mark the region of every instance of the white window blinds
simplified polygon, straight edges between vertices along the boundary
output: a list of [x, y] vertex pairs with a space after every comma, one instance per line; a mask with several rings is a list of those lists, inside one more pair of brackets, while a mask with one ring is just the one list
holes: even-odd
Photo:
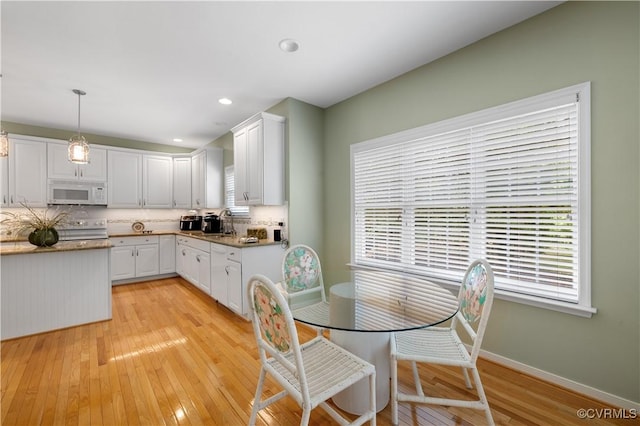
[[[589, 303], [588, 276], [581, 276], [588, 252], [582, 251], [581, 216], [581, 171], [580, 154], [586, 143], [580, 140], [588, 118], [581, 114], [581, 102], [588, 102], [588, 87], [580, 86], [526, 100], [353, 146], [352, 152], [353, 206], [353, 262], [360, 265], [412, 271], [444, 280], [460, 281], [469, 263], [477, 258], [486, 258], [493, 267], [497, 290], [572, 303]], [[580, 88], [586, 92], [587, 99], [580, 99]]]

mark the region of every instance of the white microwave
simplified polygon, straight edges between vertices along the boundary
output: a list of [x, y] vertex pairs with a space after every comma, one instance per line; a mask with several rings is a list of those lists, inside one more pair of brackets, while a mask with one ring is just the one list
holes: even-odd
[[107, 187], [106, 183], [98, 182], [85, 182], [59, 181], [51, 180], [48, 184], [48, 204], [57, 205], [107, 205]]

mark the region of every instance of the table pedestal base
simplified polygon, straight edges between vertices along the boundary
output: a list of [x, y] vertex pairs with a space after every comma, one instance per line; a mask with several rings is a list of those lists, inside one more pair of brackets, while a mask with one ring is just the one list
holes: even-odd
[[[389, 357], [390, 349], [389, 345], [390, 339], [390, 332], [358, 332], [331, 330], [330, 337], [333, 342], [359, 357], [373, 364], [376, 369], [376, 411], [378, 412], [385, 408], [389, 401], [390, 391], [390, 366]], [[369, 383], [366, 377], [333, 397], [333, 401], [338, 407], [347, 412], [359, 415], [365, 413], [369, 406]], [[326, 367], [330, 369], [331, 365]]]

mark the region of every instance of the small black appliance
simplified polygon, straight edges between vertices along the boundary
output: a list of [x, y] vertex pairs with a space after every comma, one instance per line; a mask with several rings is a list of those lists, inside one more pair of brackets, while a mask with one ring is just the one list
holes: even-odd
[[202, 216], [194, 215], [185, 215], [181, 216], [180, 223], [180, 231], [202, 231]]
[[212, 213], [208, 213], [203, 217], [202, 228], [203, 233], [222, 233], [222, 222], [219, 216]]

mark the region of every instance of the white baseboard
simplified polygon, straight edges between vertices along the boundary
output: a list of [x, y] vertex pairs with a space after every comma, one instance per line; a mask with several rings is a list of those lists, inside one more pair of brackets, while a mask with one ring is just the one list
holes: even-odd
[[640, 402], [634, 402], [580, 383], [574, 381], [522, 363], [481, 349], [480, 356], [488, 360], [527, 374], [592, 398], [609, 404], [613, 406], [628, 409], [634, 409], [640, 412]]

